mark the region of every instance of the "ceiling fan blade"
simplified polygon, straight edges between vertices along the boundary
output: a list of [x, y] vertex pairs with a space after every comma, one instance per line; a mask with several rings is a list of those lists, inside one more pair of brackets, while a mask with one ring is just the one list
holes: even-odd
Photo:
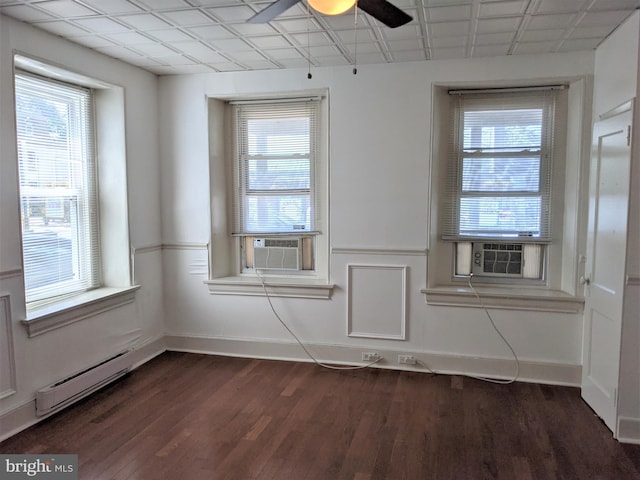
[[267, 23], [271, 21], [281, 14], [283, 13], [301, 0], [276, 0], [270, 5], [254, 15], [254, 16], [247, 20], [247, 23]]
[[412, 17], [405, 12], [389, 2], [385, 0], [358, 0], [357, 3], [358, 7], [382, 23], [391, 28], [395, 28], [403, 25], [411, 21]]

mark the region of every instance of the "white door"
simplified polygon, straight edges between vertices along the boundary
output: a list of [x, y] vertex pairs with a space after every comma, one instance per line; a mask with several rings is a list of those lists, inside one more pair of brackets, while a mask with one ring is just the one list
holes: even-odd
[[589, 223], [586, 266], [584, 279], [585, 287], [585, 298], [582, 393], [584, 399], [616, 435], [617, 401], [620, 355], [623, 294], [625, 283], [625, 268], [630, 177], [632, 106], [631, 101], [626, 107], [617, 110], [615, 114], [597, 122], [594, 126], [592, 149], [589, 199]]

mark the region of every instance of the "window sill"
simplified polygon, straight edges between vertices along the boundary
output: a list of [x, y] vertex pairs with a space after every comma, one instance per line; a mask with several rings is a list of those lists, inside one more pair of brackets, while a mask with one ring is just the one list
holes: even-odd
[[40, 308], [27, 311], [27, 319], [20, 321], [26, 328], [30, 338], [110, 310], [133, 302], [135, 298], [135, 293], [141, 286], [119, 287], [108, 287], [92, 290]]
[[[276, 297], [304, 298], [313, 299], [330, 299], [332, 295], [334, 284], [330, 284], [317, 279], [301, 278], [276, 278], [270, 277], [265, 279], [265, 283], [269, 296]], [[254, 277], [232, 276], [234, 277], [224, 277], [205, 281], [209, 289], [210, 294], [240, 295], [251, 296], [266, 296], [261, 282]]]
[[[583, 310], [584, 299], [559, 291], [528, 288], [494, 287], [475, 287], [485, 307], [496, 309], [521, 310], [567, 313], [579, 313]], [[470, 288], [451, 286], [441, 286], [432, 288], [420, 290], [425, 296], [426, 303], [430, 305], [466, 307], [480, 307], [478, 300]]]

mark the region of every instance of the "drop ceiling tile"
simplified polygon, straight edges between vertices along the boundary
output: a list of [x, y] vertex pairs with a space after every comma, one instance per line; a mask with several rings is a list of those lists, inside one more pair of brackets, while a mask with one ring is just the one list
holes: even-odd
[[308, 64], [307, 60], [303, 58], [293, 58], [289, 59], [283, 59], [277, 60], [279, 64], [283, 66], [283, 68], [307, 68]]
[[506, 55], [509, 53], [510, 45], [508, 44], [501, 45], [492, 45], [478, 46], [474, 47], [472, 56], [475, 58], [480, 57], [489, 57]]
[[[351, 14], [346, 14], [335, 16], [323, 16], [322, 18], [330, 30], [338, 30], [353, 29], [355, 24], [355, 18], [352, 12]], [[358, 26], [360, 26], [364, 23], [362, 18], [359, 14], [358, 22]]]
[[466, 58], [466, 48], [437, 48], [431, 50], [431, 58], [435, 60], [448, 59]]
[[435, 23], [429, 24], [429, 28], [433, 36], [456, 36], [467, 35], [469, 31], [470, 22], [465, 21], [463, 22], [449, 22]]
[[227, 29], [220, 25], [208, 25], [210, 26], [193, 27], [189, 28], [188, 31], [201, 38], [205, 40], [209, 40], [226, 39], [233, 38], [233, 34]]
[[454, 21], [462, 19], [470, 19], [472, 10], [470, 5], [457, 5], [455, 6], [431, 7], [425, 9], [426, 17], [429, 21], [433, 22]]
[[586, 13], [579, 23], [578, 25], [582, 27], [590, 27], [599, 26], [616, 25], [628, 17], [630, 13], [629, 11], [610, 11], [604, 12], [592, 12]]
[[183, 32], [177, 29], [163, 29], [161, 30], [154, 30], [147, 33], [148, 35], [157, 39], [164, 42], [177, 42], [193, 40], [190, 36]]
[[166, 11], [162, 12], [162, 16], [168, 19], [177, 26], [184, 26], [207, 25], [214, 23], [215, 21], [198, 10], [180, 10], [178, 11]]
[[372, 53], [360, 54], [359, 52], [357, 59], [356, 68], [360, 69], [364, 65], [378, 64], [382, 63], [386, 63], [387, 61], [386, 57], [380, 53]]
[[87, 35], [87, 31], [72, 24], [64, 21], [49, 21], [38, 23], [38, 27], [58, 35], [65, 36], [78, 36]]
[[563, 37], [566, 31], [561, 29], [552, 29], [550, 30], [528, 30], [523, 33], [519, 40], [522, 42], [541, 42], [545, 41], [558, 40]]
[[489, 33], [508, 32], [512, 32], [517, 29], [518, 26], [521, 21], [521, 17], [507, 17], [505, 18], [479, 19], [477, 23], [477, 33]]
[[251, 49], [250, 45], [246, 42], [238, 38], [232, 38], [228, 39], [214, 40], [210, 42], [217, 50], [224, 53], [231, 52], [246, 51]]
[[587, 38], [603, 38], [609, 35], [615, 26], [604, 26], [600, 27], [578, 27], [572, 30], [571, 33], [570, 38], [574, 39]]
[[127, 27], [122, 25], [108, 18], [88, 18], [84, 19], [79, 19], [74, 22], [77, 24], [83, 26], [95, 33], [113, 33], [126, 32], [131, 30]]
[[560, 46], [559, 51], [571, 51], [594, 50], [598, 46], [602, 39], [578, 39], [576, 40], [568, 40], [562, 43], [561, 48]]
[[262, 60], [257, 60], [253, 61], [241, 62], [244, 66], [251, 70], [265, 70], [281, 68], [268, 60], [264, 59]]
[[128, 15], [121, 15], [116, 17], [121, 21], [137, 29], [142, 30], [165, 29], [169, 26], [168, 23], [153, 15], [148, 13], [140, 13], [142, 14]]
[[255, 51], [234, 52], [232, 55], [234, 61], [245, 64], [246, 62], [250, 62], [261, 61], [265, 60], [265, 57], [258, 52], [254, 50]]
[[308, 20], [304, 19], [283, 19], [272, 22], [276, 28], [280, 29], [286, 33], [299, 33], [304, 32], [306, 33], [308, 29], [313, 32], [321, 29], [320, 25], [313, 19]]
[[518, 43], [515, 48], [515, 53], [520, 54], [531, 54], [546, 53], [553, 52], [558, 43], [557, 41], [537, 41], [535, 42], [526, 42]]
[[192, 41], [190, 42], [185, 42], [175, 43], [173, 46], [184, 54], [206, 63], [215, 63], [228, 61], [226, 58], [207, 46], [199, 42]]
[[341, 56], [330, 56], [328, 57], [314, 57], [314, 61], [320, 66], [332, 66], [349, 65], [350, 63], [348, 60]]
[[176, 67], [166, 66], [152, 66], [154, 67], [149, 67], [149, 71], [157, 75], [174, 75], [179, 73], [179, 71]]
[[26, 5], [16, 5], [10, 6], [0, 7], [0, 13], [14, 18], [23, 21], [27, 22], [45, 20], [52, 20], [54, 17], [50, 14], [36, 8]]
[[140, 34], [136, 32], [125, 32], [121, 33], [117, 33], [104, 35], [109, 39], [118, 44], [127, 46], [129, 45], [148, 44], [151, 40], [145, 36]]
[[480, 4], [479, 13], [479, 17], [494, 17], [516, 15], [523, 14], [525, 11], [529, 2], [524, 0], [508, 0], [504, 1], [493, 1], [485, 2]]
[[183, 0], [138, 0], [141, 5], [145, 6], [149, 10], [157, 10], [181, 8], [192, 7], [188, 3]]
[[124, 13], [139, 12], [142, 10], [126, 0], [83, 0], [84, 3], [105, 14], [113, 14]]
[[514, 32], [504, 32], [500, 33], [478, 34], [475, 38], [475, 44], [479, 45], [483, 45], [506, 44], [512, 42], [515, 34]]
[[177, 53], [173, 53], [168, 55], [164, 55], [152, 56], [153, 59], [163, 64], [168, 64], [174, 66], [193, 65], [199, 63], [182, 55]]
[[347, 52], [352, 55], [357, 55], [359, 59], [361, 55], [368, 54], [381, 54], [380, 44], [371, 42], [373, 43], [357, 44], [357, 49], [355, 44], [349, 44], [345, 45]]
[[593, 5], [590, 9], [591, 11], [602, 10], [634, 10], [640, 8], [640, 1], [636, 0], [596, 0]]
[[577, 11], [581, 10], [585, 4], [585, 0], [542, 0], [538, 8], [535, 13], [538, 14], [553, 13], [557, 13]]
[[242, 23], [238, 23], [230, 26], [231, 29], [239, 34], [244, 36], [263, 35], [275, 34], [278, 32], [269, 24], [256, 24]]
[[545, 29], [568, 28], [576, 20], [577, 16], [576, 14], [558, 14], [554, 15], [533, 15], [528, 26], [529, 29]]
[[305, 58], [299, 51], [294, 48], [285, 48], [281, 49], [266, 49], [262, 51], [269, 57], [277, 61], [288, 59], [294, 59]]
[[244, 22], [255, 14], [254, 10], [247, 6], [228, 6], [226, 7], [208, 8], [206, 10], [219, 19], [226, 22]]
[[468, 40], [468, 36], [459, 36], [455, 37], [437, 37], [432, 39], [431, 43], [432, 47], [437, 48], [465, 47], [466, 47]]
[[[334, 31], [335, 35], [339, 38], [339, 40], [345, 43], [357, 43], [364, 43], [368, 42], [377, 41], [372, 30], [367, 28], [368, 29], [358, 29], [357, 32], [352, 29], [350, 30]], [[412, 38], [411, 36], [408, 38]]]
[[424, 50], [415, 50], [413, 51], [403, 51], [393, 52], [392, 56], [393, 56], [394, 61], [404, 62], [417, 61], [421, 61], [426, 59]]
[[122, 46], [110, 46], [106, 47], [99, 47], [95, 49], [102, 53], [115, 58], [124, 59], [130, 59], [135, 58], [140, 56], [140, 55]]
[[317, 47], [312, 46], [310, 50], [311, 55], [313, 58], [320, 57], [338, 56], [341, 55], [338, 49], [334, 46], [315, 46]]
[[228, 71], [232, 71], [245, 70], [233, 62], [221, 62], [219, 63], [215, 63], [209, 64], [210, 67], [217, 71], [224, 72]]
[[155, 57], [169, 56], [176, 53], [171, 49], [161, 44], [149, 43], [147, 44], [138, 44], [134, 46], [135, 50], [139, 51], [148, 56]]
[[420, 39], [416, 39], [410, 40], [405, 40], [393, 41], [387, 42], [392, 52], [398, 50], [419, 50], [423, 48], [422, 44]]
[[103, 37], [95, 35], [88, 35], [86, 36], [77, 36], [72, 38], [73, 41], [82, 45], [92, 48], [114, 46], [113, 42]]
[[333, 43], [327, 34], [323, 32], [316, 32], [308, 34], [296, 34], [289, 36], [300, 46], [306, 47], [309, 44], [313, 46], [325, 45], [329, 45]]
[[274, 36], [258, 37], [251, 37], [251, 42], [256, 46], [261, 49], [274, 48], [283, 48], [290, 47], [291, 43], [284, 37], [282, 36], [272, 35]]
[[38, 8], [45, 10], [45, 11], [54, 15], [66, 18], [72, 18], [82, 16], [96, 15], [96, 12], [89, 8], [83, 6], [71, 0], [53, 0], [38, 3]]

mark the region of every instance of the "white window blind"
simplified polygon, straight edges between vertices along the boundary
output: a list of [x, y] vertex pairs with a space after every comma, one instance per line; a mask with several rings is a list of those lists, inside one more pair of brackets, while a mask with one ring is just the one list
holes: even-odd
[[319, 99], [305, 99], [301, 100], [255, 103], [242, 103], [233, 105], [236, 129], [236, 160], [234, 164], [234, 176], [236, 184], [234, 199], [234, 233], [242, 235], [250, 234], [313, 233], [319, 229], [318, 209], [317, 167]]
[[522, 93], [459, 94], [454, 96], [455, 109], [452, 136], [453, 149], [449, 165], [443, 221], [443, 238], [449, 240], [482, 239], [515, 239], [519, 242], [549, 242], [551, 238], [550, 225], [551, 175], [554, 105], [555, 93], [550, 90]]
[[23, 73], [17, 73], [15, 79], [15, 95], [22, 230], [23, 261], [27, 303], [43, 301], [87, 290], [100, 285], [100, 271], [92, 112], [92, 95], [91, 90]]

